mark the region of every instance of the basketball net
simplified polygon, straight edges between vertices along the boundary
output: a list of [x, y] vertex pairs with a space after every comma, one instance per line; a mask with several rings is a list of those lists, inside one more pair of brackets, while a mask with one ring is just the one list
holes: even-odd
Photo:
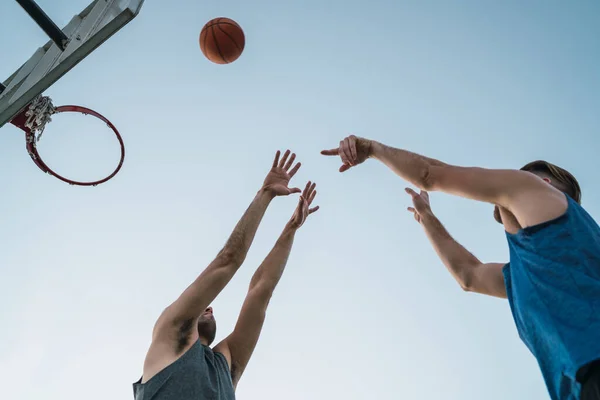
[[35, 98], [30, 105], [25, 113], [26, 120], [24, 124], [30, 131], [32, 135], [30, 140], [37, 142], [39, 141], [47, 124], [51, 122], [51, 116], [56, 112], [56, 108], [54, 107], [50, 98], [49, 97], [40, 95]]

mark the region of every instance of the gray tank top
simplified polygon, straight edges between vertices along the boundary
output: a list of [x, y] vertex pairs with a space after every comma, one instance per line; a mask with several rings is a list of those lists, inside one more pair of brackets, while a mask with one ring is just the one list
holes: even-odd
[[133, 388], [135, 400], [235, 400], [235, 394], [228, 364], [223, 354], [216, 352], [204, 345], [198, 340], [192, 347], [177, 360], [165, 368], [145, 383], [141, 383], [142, 378], [133, 384]]

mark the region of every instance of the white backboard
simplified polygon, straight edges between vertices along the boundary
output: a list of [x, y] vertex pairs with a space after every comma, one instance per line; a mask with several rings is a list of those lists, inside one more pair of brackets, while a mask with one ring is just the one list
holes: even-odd
[[8, 122], [23, 109], [37, 96], [41, 94], [94, 50], [137, 16], [145, 0], [94, 0], [89, 6], [71, 20], [62, 30], [69, 39], [69, 41], [63, 52], [54, 42], [50, 41], [36, 51], [31, 58], [4, 82], [5, 89], [0, 95], [0, 128]]

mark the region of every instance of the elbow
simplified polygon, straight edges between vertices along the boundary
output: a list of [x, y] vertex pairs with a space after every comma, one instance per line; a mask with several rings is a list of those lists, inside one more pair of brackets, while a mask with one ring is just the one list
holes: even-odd
[[464, 292], [472, 292], [474, 291], [471, 285], [467, 282], [463, 281], [459, 281], [459, 284], [461, 288]]
[[248, 293], [248, 297], [254, 299], [257, 303], [262, 305], [260, 309], [261, 313], [264, 314], [271, 299], [274, 291], [274, 287], [264, 284], [254, 285], [249, 287]]
[[457, 280], [461, 288], [464, 292], [473, 292], [475, 291], [474, 286], [474, 281], [472, 271], [466, 271], [459, 276]]
[[241, 253], [225, 246], [219, 253], [217, 257], [218, 261], [218, 265], [224, 267], [232, 267], [238, 268], [242, 265], [245, 260], [244, 255], [240, 254]]
[[417, 185], [421, 190], [428, 191], [435, 191], [435, 168], [431, 165], [427, 163], [422, 169], [420, 173]]

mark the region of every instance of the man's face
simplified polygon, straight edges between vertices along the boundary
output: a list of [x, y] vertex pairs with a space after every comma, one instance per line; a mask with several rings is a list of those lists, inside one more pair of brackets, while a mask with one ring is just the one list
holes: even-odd
[[203, 339], [207, 342], [207, 345], [209, 345], [214, 341], [216, 334], [216, 321], [214, 317], [212, 307], [208, 307], [200, 317], [197, 325], [199, 337]]

